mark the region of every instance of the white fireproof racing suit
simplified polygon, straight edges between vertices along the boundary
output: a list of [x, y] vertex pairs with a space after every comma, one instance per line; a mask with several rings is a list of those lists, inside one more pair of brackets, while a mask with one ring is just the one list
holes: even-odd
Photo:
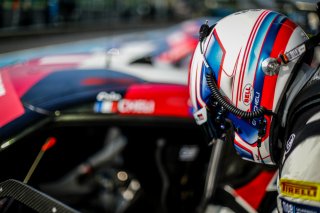
[[287, 140], [284, 146], [284, 151], [280, 167], [279, 167], [278, 190], [278, 209], [280, 212], [291, 213], [320, 213], [320, 79], [316, 79], [310, 82], [310, 86], [300, 92], [299, 110], [296, 110], [295, 117], [291, 121], [291, 127], [287, 135]]

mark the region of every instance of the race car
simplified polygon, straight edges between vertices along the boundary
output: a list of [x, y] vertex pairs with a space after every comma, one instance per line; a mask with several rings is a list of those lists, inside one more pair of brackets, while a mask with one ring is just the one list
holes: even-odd
[[[1, 89], [0, 104], [3, 112], [1, 116], [1, 159], [7, 163], [1, 176], [1, 180], [14, 179], [22, 181], [33, 161], [37, 152], [50, 137], [57, 143], [46, 155], [42, 160], [29, 183], [36, 186], [42, 190], [69, 202], [77, 207], [79, 204], [92, 205], [93, 213], [101, 208], [105, 212], [109, 212], [115, 208], [125, 208], [123, 202], [131, 202], [124, 197], [126, 192], [140, 191], [139, 187], [132, 189], [130, 184], [140, 185], [146, 191], [150, 190], [152, 196], [156, 196], [155, 191], [159, 190], [159, 184], [153, 187], [154, 183], [161, 182], [156, 174], [167, 160], [160, 156], [158, 160], [154, 157], [156, 149], [162, 156], [163, 152], [160, 142], [178, 147], [181, 142], [174, 133], [188, 131], [194, 127], [189, 115], [188, 98], [188, 92], [185, 85], [168, 83], [153, 82], [131, 75], [104, 69], [79, 69], [75, 63], [48, 64], [45, 58], [32, 60], [23, 64], [19, 64], [1, 69]], [[185, 138], [186, 149], [195, 151], [194, 158], [199, 150], [195, 147], [187, 145], [193, 141], [185, 135], [181, 139]], [[77, 169], [87, 164], [90, 169], [83, 174]], [[126, 175], [127, 178], [119, 180], [116, 175]], [[90, 198], [86, 197], [93, 193], [97, 194]], [[147, 170], [149, 175], [142, 176]], [[160, 161], [156, 167], [156, 160]], [[159, 147], [154, 147], [159, 142]], [[73, 178], [70, 179], [69, 172]], [[152, 200], [156, 198], [147, 197]], [[189, 156], [184, 156], [192, 160]], [[80, 209], [89, 207], [79, 207]]]

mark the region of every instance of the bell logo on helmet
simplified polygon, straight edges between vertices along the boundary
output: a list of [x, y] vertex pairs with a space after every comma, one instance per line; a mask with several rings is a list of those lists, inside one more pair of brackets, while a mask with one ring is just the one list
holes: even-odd
[[253, 95], [253, 88], [251, 84], [246, 84], [243, 90], [243, 97], [242, 95], [243, 99], [242, 97], [243, 100], [242, 100], [244, 104], [245, 105], [247, 106], [251, 104]]

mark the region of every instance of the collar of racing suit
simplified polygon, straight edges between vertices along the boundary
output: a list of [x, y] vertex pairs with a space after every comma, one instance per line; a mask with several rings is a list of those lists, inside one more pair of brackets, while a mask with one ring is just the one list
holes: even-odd
[[320, 66], [314, 67], [308, 66], [310, 65], [303, 63], [295, 79], [286, 93], [286, 101], [282, 116], [281, 125], [283, 127], [285, 127], [287, 122], [288, 116], [291, 116], [287, 113], [289, 113], [290, 108], [292, 108], [292, 105], [296, 105], [300, 103], [295, 103], [301, 99], [297, 95], [301, 93], [299, 92], [305, 87], [309, 87], [310, 84], [315, 81], [320, 79]]
[[318, 69], [314, 76], [308, 81], [304, 88], [300, 90], [300, 91], [295, 97], [290, 106], [288, 110], [288, 114], [287, 121], [285, 127], [284, 142], [290, 137], [291, 132], [296, 131], [312, 123], [320, 121], [320, 69]]

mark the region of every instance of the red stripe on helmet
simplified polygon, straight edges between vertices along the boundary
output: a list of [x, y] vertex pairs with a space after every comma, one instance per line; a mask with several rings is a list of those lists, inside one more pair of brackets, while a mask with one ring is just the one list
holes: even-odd
[[[265, 12], [261, 13], [254, 25], [250, 34], [249, 39], [246, 46], [243, 59], [241, 65], [240, 73], [238, 85], [236, 107], [238, 104], [238, 103], [241, 99], [242, 91], [241, 93], [243, 83], [244, 75], [247, 63], [247, 61], [253, 41], [254, 41], [255, 35], [258, 29], [258, 27], [261, 23], [263, 19], [269, 12], [270, 11], [263, 11]], [[240, 93], [240, 98], [239, 96]]]
[[[188, 85], [190, 85], [191, 74], [192, 60], [191, 60], [190, 59], [188, 66]], [[194, 53], [196, 52], [193, 52], [191, 58], [192, 59], [194, 58]]]
[[[191, 81], [191, 77], [192, 71], [191, 69], [192, 65], [192, 61], [194, 60], [190, 60], [188, 70], [188, 80], [189, 94], [191, 102], [193, 102], [192, 97], [193, 96], [192, 93], [193, 95], [192, 90], [194, 89], [192, 89], [190, 81]], [[195, 58], [194, 57], [194, 53], [196, 52], [193, 52], [192, 55], [191, 59]], [[194, 107], [196, 107], [195, 105]]]
[[[278, 57], [280, 53], [284, 53], [285, 50], [289, 40], [294, 30], [294, 29], [298, 26], [288, 19], [283, 23], [283, 25], [279, 31], [273, 46], [273, 48], [270, 54], [270, 57], [274, 58]], [[271, 111], [273, 106], [275, 89], [278, 76], [279, 75], [275, 75], [273, 76], [265, 76], [264, 81], [262, 92], [261, 106], [263, 106]]]
[[[240, 143], [242, 142], [240, 142], [235, 139], [234, 138], [234, 143], [238, 146], [244, 150], [248, 152], [253, 156], [253, 154], [252, 150], [249, 149], [242, 144]], [[240, 138], [242, 137], [238, 135], [239, 139]], [[250, 147], [250, 144], [246, 144], [249, 145]], [[237, 134], [236, 132], [235, 134]]]
[[[196, 100], [198, 104], [200, 107], [201, 108], [205, 106], [205, 105], [202, 99], [201, 94], [201, 82], [200, 84], [201, 78], [201, 72], [200, 74], [198, 79], [198, 77], [199, 67], [197, 63], [197, 66], [195, 80], [196, 81], [195, 88], [195, 92]], [[202, 69], [202, 67], [204, 65], [201, 65], [201, 66], [200, 73]]]
[[[230, 77], [234, 76], [236, 72], [236, 68], [237, 69], [240, 56], [242, 49], [241, 47], [237, 57], [236, 63], [235, 63], [232, 75], [228, 76], [228, 75], [226, 76]], [[232, 97], [231, 99], [233, 103], [237, 102], [237, 100], [234, 100], [234, 93], [232, 92], [231, 95], [232, 93]], [[233, 77], [232, 84], [232, 90], [233, 92], [234, 90], [234, 83], [235, 81]]]

